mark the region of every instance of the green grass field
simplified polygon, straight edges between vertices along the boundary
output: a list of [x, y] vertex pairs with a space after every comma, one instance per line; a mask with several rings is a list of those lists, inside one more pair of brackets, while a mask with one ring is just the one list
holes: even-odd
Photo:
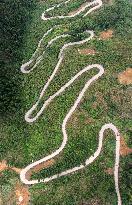
[[[8, 88], [7, 95], [3, 101], [7, 100], [2, 109], [0, 121], [1, 145], [1, 160], [5, 159], [10, 165], [22, 168], [30, 163], [43, 157], [49, 154], [60, 146], [62, 139], [61, 125], [64, 118], [86, 81], [92, 77], [97, 71], [91, 71], [83, 76], [78, 80], [60, 96], [56, 98], [37, 121], [32, 124], [25, 123], [24, 116], [26, 111], [30, 108], [39, 95], [41, 89], [52, 72], [57, 62], [57, 58], [60, 49], [65, 42], [73, 41], [82, 39], [83, 37], [80, 33], [86, 30], [94, 30], [96, 37], [92, 40], [82, 46], [76, 46], [72, 47], [67, 50], [63, 64], [50, 86], [42, 102], [49, 96], [56, 91], [81, 69], [86, 66], [93, 63], [101, 64], [105, 69], [105, 73], [101, 78], [91, 85], [77, 110], [68, 124], [67, 128], [69, 137], [67, 145], [61, 154], [55, 158], [55, 165], [38, 173], [32, 177], [43, 178], [76, 166], [85, 161], [96, 150], [98, 143], [98, 133], [103, 124], [112, 122], [119, 130], [130, 148], [132, 143], [131, 139], [132, 133], [131, 119], [132, 107], [131, 101], [132, 91], [130, 86], [126, 86], [119, 84], [117, 77], [120, 72], [131, 66], [130, 62], [132, 50], [131, 41], [131, 5], [129, 1], [121, 0], [115, 0], [111, 6], [105, 2], [103, 7], [83, 19], [79, 16], [72, 20], [54, 20], [45, 22], [40, 19], [42, 12], [55, 2], [60, 2], [53, 0], [47, 1], [37, 1], [30, 13], [30, 17], [26, 24], [25, 32], [22, 34], [23, 38], [20, 47], [15, 48], [21, 57], [14, 59], [8, 68], [9, 72], [8, 81], [13, 80], [13, 94], [8, 96]], [[92, 205], [94, 201], [98, 201], [97, 205], [117, 205], [117, 200], [114, 183], [114, 177], [106, 174], [104, 170], [114, 166], [115, 148], [115, 138], [111, 131], [107, 131], [101, 156], [92, 164], [85, 169], [73, 175], [66, 176], [45, 184], [34, 185], [30, 187], [32, 205], [81, 205], [85, 204]], [[40, 40], [45, 32], [55, 24], [63, 25], [51, 33], [51, 38], [57, 34], [61, 34], [64, 28], [73, 36], [69, 39], [59, 40], [49, 48], [40, 64], [28, 75], [23, 75], [20, 71], [21, 64], [27, 61], [35, 50], [39, 40]], [[130, 187], [132, 174], [131, 169], [131, 155], [121, 157], [120, 163], [119, 184], [123, 205], [128, 205], [132, 204], [131, 190]], [[1, 189], [3, 197], [6, 197], [12, 188], [14, 182], [20, 177], [12, 172], [6, 171], [1, 179]], [[107, 41], [98, 40], [99, 33], [109, 28], [113, 29], [114, 33], [113, 37]], [[78, 48], [89, 48], [94, 49], [98, 52], [94, 56], [82, 55], [78, 54]], [[78, 7], [84, 0], [77, 1], [73, 1], [71, 7], [66, 10], [62, 8], [55, 12], [61, 14]], [[92, 106], [96, 103], [96, 109]], [[92, 122], [88, 123], [91, 118]]]

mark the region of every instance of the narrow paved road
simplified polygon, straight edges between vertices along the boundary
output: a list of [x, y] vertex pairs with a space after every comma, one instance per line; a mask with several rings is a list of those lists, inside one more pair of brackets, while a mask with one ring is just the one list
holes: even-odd
[[[47, 99], [44, 103], [42, 107], [38, 112], [35, 117], [31, 117], [32, 113], [37, 107], [45, 93], [46, 90], [55, 76], [61, 65], [65, 55], [65, 50], [72, 46], [79, 45], [83, 44], [90, 40], [94, 37], [94, 31], [84, 31], [90, 36], [82, 41], [76, 42], [72, 42], [64, 45], [61, 49], [58, 58], [58, 62], [52, 74], [49, 78], [47, 82], [44, 86], [37, 101], [36, 102], [25, 115], [25, 119], [29, 124], [37, 120], [39, 116], [43, 113], [44, 109], [49, 105], [54, 98], [58, 96], [66, 90], [76, 80], [83, 74], [88, 72], [89, 70], [97, 68], [99, 72], [89, 80], [86, 82], [83, 88], [80, 92], [77, 98], [65, 117], [62, 123], [62, 128], [63, 140], [61, 146], [55, 151], [49, 155], [37, 161], [30, 164], [25, 168], [21, 170], [20, 177], [21, 181], [25, 184], [31, 185], [39, 183], [45, 183], [58, 178], [75, 172], [84, 168], [90, 164], [95, 161], [100, 154], [102, 149], [103, 143], [104, 134], [105, 130], [110, 129], [112, 130], [115, 136], [116, 141], [115, 160], [114, 172], [115, 188], [117, 195], [118, 201], [118, 205], [122, 205], [121, 198], [119, 189], [118, 178], [119, 165], [120, 153], [120, 135], [117, 128], [111, 123], [103, 125], [99, 133], [99, 138], [98, 147], [94, 154], [90, 157], [82, 164], [78, 166], [44, 179], [38, 180], [30, 180], [26, 179], [26, 174], [29, 170], [43, 162], [53, 158], [61, 152], [65, 148], [68, 139], [68, 135], [66, 129], [67, 123], [69, 119], [72, 115], [78, 106], [85, 93], [88, 89], [90, 85], [101, 77], [104, 73], [104, 69], [102, 65], [96, 64], [89, 65], [84, 68], [80, 71], [73, 77], [55, 93]], [[87, 11], [84, 16], [88, 15], [88, 14], [102, 6], [102, 0], [95, 0], [89, 3], [82, 7], [76, 12], [72, 15], [66, 16], [59, 16], [47, 18], [46, 13], [58, 7], [62, 6], [62, 4], [68, 4], [71, 0], [58, 4], [48, 9], [43, 13], [41, 18], [46, 21], [46, 20], [50, 20], [56, 18], [60, 19], [61, 18], [71, 18], [76, 16], [85, 11], [89, 7], [94, 6]], [[21, 66], [21, 71], [24, 73], [30, 73], [40, 62], [43, 58], [43, 55], [46, 50], [38, 58], [34, 60], [34, 58], [40, 47], [43, 40], [56, 26], [55, 27], [47, 31], [39, 42], [36, 50], [29, 61]], [[46, 47], [47, 48], [59, 38], [64, 38], [69, 36], [68, 34], [64, 34], [56, 37], [50, 41], [49, 41]]]

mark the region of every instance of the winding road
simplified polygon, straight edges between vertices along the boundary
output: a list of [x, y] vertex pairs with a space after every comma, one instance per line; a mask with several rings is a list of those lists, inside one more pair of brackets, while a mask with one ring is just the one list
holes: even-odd
[[[99, 138], [98, 147], [94, 154], [91, 156], [82, 164], [78, 166], [72, 168], [65, 171], [43, 179], [39, 180], [35, 179], [36, 180], [28, 180], [26, 177], [27, 172], [34, 167], [41, 163], [51, 159], [58, 155], [65, 147], [67, 143], [68, 138], [68, 134], [66, 129], [67, 123], [70, 118], [78, 106], [80, 102], [84, 96], [90, 85], [96, 81], [104, 74], [104, 70], [103, 66], [99, 64], [95, 64], [89, 65], [84, 68], [80, 71], [56, 92], [46, 100], [41, 108], [35, 116], [31, 117], [33, 112], [38, 106], [40, 102], [51, 82], [55, 76], [60, 67], [65, 56], [65, 52], [69, 47], [83, 44], [91, 40], [94, 36], [94, 31], [84, 31], [88, 36], [87, 38], [81, 41], [77, 42], [71, 42], [66, 44], [62, 47], [58, 56], [58, 61], [56, 67], [41, 91], [39, 97], [33, 106], [26, 112], [25, 116], [25, 120], [29, 123], [35, 122], [38, 118], [49, 105], [56, 97], [60, 95], [79, 78], [82, 74], [86, 73], [91, 70], [97, 68], [99, 72], [86, 82], [83, 88], [80, 92], [77, 98], [68, 112], [65, 117], [62, 123], [62, 130], [63, 138], [61, 146], [56, 150], [49, 155], [37, 161], [30, 164], [21, 171], [20, 176], [21, 181], [25, 184], [30, 185], [41, 183], [46, 183], [53, 180], [65, 175], [71, 174], [85, 168], [86, 167], [95, 161], [100, 154], [102, 149], [103, 143], [104, 134], [105, 130], [110, 129], [112, 130], [115, 136], [116, 142], [115, 159], [114, 172], [115, 188], [117, 195], [118, 201], [118, 205], [122, 205], [121, 199], [118, 180], [119, 178], [118, 173], [119, 169], [120, 151], [120, 135], [118, 129], [111, 123], [103, 125], [99, 133]], [[36, 50], [29, 61], [21, 66], [21, 71], [24, 73], [29, 73], [39, 64], [42, 59], [43, 61], [43, 54], [47, 51], [45, 50], [58, 40], [56, 39], [62, 38], [69, 37], [69, 34], [65, 34], [57, 36], [48, 42], [46, 48], [40, 56], [35, 59], [36, 52], [38, 52], [42, 42], [45, 38], [56, 26], [50, 29], [44, 34], [42, 38], [39, 42]], [[89, 7], [94, 6], [89, 11], [84, 14], [84, 16], [101, 7], [103, 2], [100, 0], [95, 0], [87, 4], [74, 14], [69, 16], [59, 16], [47, 18], [45, 13], [57, 7], [68, 4], [71, 0], [67, 1], [59, 4], [52, 7], [48, 9], [43, 13], [41, 18], [46, 21], [46, 20], [50, 20], [54, 18], [71, 18], [76, 16], [85, 11]]]

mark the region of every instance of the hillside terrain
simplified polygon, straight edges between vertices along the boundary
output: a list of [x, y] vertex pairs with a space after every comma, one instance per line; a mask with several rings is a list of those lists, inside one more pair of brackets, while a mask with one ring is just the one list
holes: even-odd
[[[90, 85], [81, 99], [77, 107], [68, 120], [66, 127], [68, 135], [68, 140], [66, 145], [62, 152], [49, 160], [38, 165], [27, 171], [26, 176], [28, 180], [36, 179], [40, 180], [49, 177], [85, 163], [85, 161], [98, 149], [99, 136], [99, 132], [104, 124], [112, 123], [118, 130], [120, 134], [120, 146], [119, 183], [122, 205], [129, 205], [132, 203], [131, 182], [132, 162], [131, 164], [132, 144], [132, 108], [132, 69], [131, 60], [132, 46], [131, 41], [132, 21], [132, 15], [131, 13], [132, 5], [129, 0], [103, 0], [102, 5], [85, 16], [85, 11], [75, 15], [91, 1], [79, 0], [71, 0], [67, 5], [63, 4], [53, 10], [46, 11], [48, 8], [63, 1], [58, 0], [16, 1], [10, 0], [2, 4], [3, 11], [2, 26], [3, 27], [2, 40], [1, 92], [0, 113], [1, 111], [0, 124], [1, 141], [0, 154], [0, 205], [45, 205], [116, 205], [118, 200], [115, 188], [114, 173], [116, 152], [117, 148], [115, 134], [109, 129], [105, 131], [102, 149], [100, 154], [97, 159], [83, 169], [70, 175], [64, 176], [47, 183], [39, 183], [32, 185], [25, 185], [21, 180], [20, 175], [23, 169], [28, 165], [50, 154], [59, 148], [62, 142], [62, 123], [87, 81], [98, 73], [98, 65], [102, 66], [104, 72], [95, 82]], [[93, 64], [96, 65], [94, 69], [89, 70], [84, 73], [72, 84], [49, 104], [39, 117], [35, 119], [35, 117], [42, 107], [45, 101], [56, 92], [78, 73], [86, 67]], [[52, 80], [50, 85], [31, 114], [25, 117], [25, 115], [37, 101], [43, 88], [57, 64], [59, 59], [59, 54], [64, 45], [71, 43], [81, 42], [88, 37], [86, 42], [78, 44], [72, 44], [61, 53], [63, 57], [56, 74]], [[70, 16], [70, 18], [50, 18], [57, 16], [64, 16]], [[45, 36], [44, 35], [51, 27], [53, 30]], [[56, 36], [66, 35], [63, 37], [56, 38]], [[33, 121], [28, 123], [29, 119], [34, 119]], [[90, 31], [93, 33], [88, 33], [84, 31]]]

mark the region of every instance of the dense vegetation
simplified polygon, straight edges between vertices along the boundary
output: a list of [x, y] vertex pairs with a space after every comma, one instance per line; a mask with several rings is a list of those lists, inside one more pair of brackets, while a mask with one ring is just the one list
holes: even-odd
[[[3, 32], [2, 37], [2, 67], [0, 73], [2, 74], [1, 89], [2, 94], [1, 107], [1, 145], [1, 159], [6, 159], [10, 165], [20, 167], [24, 167], [29, 163], [49, 154], [59, 146], [62, 140], [61, 123], [68, 110], [86, 81], [89, 78], [97, 72], [91, 72], [81, 78], [69, 89], [52, 103], [38, 121], [30, 125], [24, 121], [24, 114], [31, 106], [35, 101], [39, 94], [40, 90], [56, 64], [59, 50], [66, 40], [59, 41], [46, 51], [44, 59], [34, 71], [29, 75], [23, 76], [19, 70], [21, 64], [30, 58], [38, 43], [46, 30], [56, 24], [63, 25], [51, 35], [62, 33], [65, 26], [72, 37], [66, 41], [74, 41], [84, 38], [81, 31], [93, 29], [98, 37], [100, 31], [110, 28], [114, 30], [114, 34], [113, 38], [106, 41], [99, 41], [97, 37], [94, 39], [83, 46], [70, 48], [66, 53], [65, 60], [47, 93], [44, 99], [51, 94], [66, 82], [76, 73], [88, 64], [99, 63], [103, 65], [105, 69], [105, 75], [93, 85], [89, 89], [83, 101], [70, 122], [68, 126], [69, 140], [67, 146], [64, 151], [56, 160], [55, 165], [48, 169], [43, 170], [34, 177], [38, 177], [42, 178], [72, 167], [81, 163], [96, 150], [98, 142], [98, 133], [101, 127], [104, 123], [111, 122], [117, 126], [121, 132], [129, 146], [131, 145], [130, 137], [132, 132], [131, 125], [131, 119], [130, 100], [131, 90], [129, 86], [120, 85], [117, 80], [117, 74], [130, 66], [131, 50], [132, 52], [130, 34], [132, 28], [131, 21], [131, 4], [125, 0], [116, 0], [112, 5], [106, 4], [99, 10], [83, 19], [79, 17], [75, 18], [72, 22], [69, 20], [56, 20], [44, 22], [39, 18], [46, 7], [47, 8], [55, 1], [38, 1], [35, 7], [32, 1], [20, 1], [10, 0], [2, 4], [4, 13], [2, 21]], [[115, 140], [111, 132], [106, 133], [107, 138], [104, 143], [104, 148], [102, 154], [95, 163], [84, 170], [72, 176], [65, 177], [47, 184], [42, 184], [36, 185], [30, 188], [32, 196], [32, 205], [39, 205], [48, 204], [53, 205], [79, 205], [86, 202], [91, 205], [93, 199], [98, 200], [98, 204], [109, 205], [116, 205], [117, 201], [114, 186], [113, 176], [107, 175], [104, 170], [114, 165], [115, 144]], [[130, 189], [130, 156], [121, 158], [120, 175], [120, 189], [124, 205], [132, 204]], [[13, 172], [5, 171], [2, 181], [2, 192], [7, 194], [17, 177]], [[88, 48], [95, 49], [98, 53], [94, 56], [87, 56], [79, 55], [76, 48]], [[84, 1], [79, 0], [72, 8]], [[63, 7], [58, 11], [61, 13], [66, 9]], [[93, 109], [94, 103], [98, 105]], [[92, 118], [92, 122], [88, 121]], [[46, 41], [50, 40], [47, 37]]]
[[16, 109], [18, 110], [20, 106], [20, 98], [19, 96], [21, 92], [20, 85], [20, 81], [21, 83], [18, 67], [20, 63], [22, 60], [21, 49], [22, 45], [23, 35], [26, 30], [26, 27], [31, 19], [31, 15], [30, 14], [31, 10], [35, 5], [33, 0], [25, 1], [27, 0], [5, 0], [0, 3], [1, 11], [1, 17], [0, 24], [2, 29], [1, 30], [1, 34], [0, 38], [1, 44], [1, 67], [0, 74], [1, 72], [0, 83], [0, 113], [3, 115], [8, 114], [15, 111]]

